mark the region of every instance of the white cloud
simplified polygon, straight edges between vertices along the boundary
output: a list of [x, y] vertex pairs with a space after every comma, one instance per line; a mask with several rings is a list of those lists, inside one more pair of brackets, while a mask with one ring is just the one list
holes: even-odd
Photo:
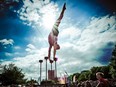
[[71, 27], [63, 29], [60, 34], [62, 36], [60, 37], [64, 39], [67, 38], [72, 41], [72, 40], [76, 38], [77, 39], [81, 34], [81, 30], [73, 26], [71, 26]]
[[10, 53], [6, 52], [5, 55], [6, 56], [12, 56], [12, 53]]
[[14, 46], [14, 49], [17, 50], [21, 49], [21, 47], [19, 46]]
[[2, 43], [4, 45], [10, 45], [8, 44], [13, 45], [14, 41], [11, 39], [2, 39], [1, 41], [0, 39], [0, 43]]
[[[16, 12], [20, 15], [20, 19], [25, 20], [23, 21], [27, 21], [24, 23], [31, 25], [32, 25], [33, 22], [37, 23], [40, 19], [40, 13], [39, 15], [38, 10], [42, 7], [43, 3], [41, 0], [34, 0], [33, 3], [30, 1], [27, 0], [23, 1], [24, 4], [22, 8], [18, 11]], [[30, 23], [25, 23], [28, 22]]]
[[27, 47], [31, 49], [36, 49], [34, 45], [30, 44], [28, 44]]
[[58, 12], [57, 4], [56, 4], [52, 2], [49, 1], [51, 0], [43, 0], [45, 1], [39, 0], [34, 0], [33, 3], [30, 1], [26, 0], [22, 2], [24, 3], [24, 4], [22, 8], [18, 11], [17, 12], [19, 15], [20, 19], [24, 21], [24, 24], [26, 24], [33, 27], [37, 28], [41, 26], [47, 29], [47, 28], [51, 29], [53, 24], [54, 24], [56, 15], [57, 10]]
[[[87, 26], [87, 28], [82, 32], [81, 37], [77, 43], [75, 44], [79, 45], [79, 48], [81, 48], [81, 47], [86, 49], [87, 50], [93, 46], [94, 47], [99, 47], [97, 48], [103, 47], [101, 46], [108, 44], [106, 43], [111, 42], [116, 43], [116, 38], [115, 40], [116, 34], [115, 30], [116, 26], [115, 21], [116, 23], [115, 16], [110, 16], [112, 17], [106, 16], [105, 16], [101, 18], [96, 19], [98, 18], [96, 18], [93, 20], [91, 22], [89, 26]], [[105, 32], [100, 32], [103, 31]]]
[[[28, 44], [26, 49], [24, 50], [26, 50], [28, 54], [36, 54], [41, 53], [41, 55], [47, 55], [47, 50], [46, 48], [42, 48], [38, 49], [32, 44]], [[46, 49], [46, 52], [43, 51], [45, 51]]]

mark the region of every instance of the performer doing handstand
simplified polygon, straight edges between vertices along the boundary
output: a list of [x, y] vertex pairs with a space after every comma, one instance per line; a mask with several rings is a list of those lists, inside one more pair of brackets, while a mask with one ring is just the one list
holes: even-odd
[[51, 53], [52, 46], [54, 48], [53, 53], [53, 58], [55, 58], [56, 52], [56, 50], [60, 49], [60, 47], [58, 43], [57, 43], [59, 31], [58, 32], [58, 27], [63, 17], [64, 13], [64, 12], [66, 9], [66, 3], [64, 3], [62, 10], [59, 17], [56, 21], [54, 25], [53, 26], [52, 30], [49, 35], [48, 38], [49, 45], [48, 56], [49, 60], [52, 60], [50, 59]]

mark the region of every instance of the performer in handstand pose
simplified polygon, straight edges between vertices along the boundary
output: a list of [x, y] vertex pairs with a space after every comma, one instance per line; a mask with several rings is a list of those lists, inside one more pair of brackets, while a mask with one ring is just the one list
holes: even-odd
[[64, 13], [64, 12], [66, 9], [66, 3], [64, 3], [62, 10], [59, 17], [56, 21], [53, 27], [51, 32], [50, 33], [48, 37], [49, 46], [48, 55], [49, 60], [52, 60], [50, 59], [52, 46], [53, 46], [54, 49], [53, 54], [53, 58], [55, 58], [56, 52], [56, 50], [60, 49], [60, 47], [58, 43], [57, 43], [59, 31], [58, 32], [58, 27], [63, 17]]

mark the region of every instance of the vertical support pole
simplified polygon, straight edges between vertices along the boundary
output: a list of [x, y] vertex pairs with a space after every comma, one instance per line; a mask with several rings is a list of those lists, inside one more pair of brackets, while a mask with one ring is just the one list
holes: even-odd
[[55, 77], [57, 81], [57, 62], [58, 58], [54, 58], [55, 64]]
[[50, 60], [51, 66], [51, 80], [53, 80], [52, 70], [52, 66], [53, 60]]
[[47, 63], [48, 57], [43, 58], [46, 60], [46, 82], [47, 80]]
[[55, 63], [55, 78], [57, 78], [57, 69], [56, 60]]
[[40, 62], [40, 86], [41, 84], [41, 67], [42, 67]]
[[52, 78], [52, 62], [51, 64], [51, 80]]
[[42, 70], [42, 64], [43, 60], [39, 60], [40, 66], [40, 84], [41, 86], [41, 82]]

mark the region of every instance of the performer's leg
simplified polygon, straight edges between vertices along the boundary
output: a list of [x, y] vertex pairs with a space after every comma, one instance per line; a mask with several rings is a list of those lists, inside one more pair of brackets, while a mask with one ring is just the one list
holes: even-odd
[[50, 44], [48, 52], [48, 58], [50, 61], [51, 51], [52, 46]]
[[66, 4], [65, 2], [61, 12], [59, 17], [58, 20], [61, 20], [63, 18], [64, 12], [66, 9]]

